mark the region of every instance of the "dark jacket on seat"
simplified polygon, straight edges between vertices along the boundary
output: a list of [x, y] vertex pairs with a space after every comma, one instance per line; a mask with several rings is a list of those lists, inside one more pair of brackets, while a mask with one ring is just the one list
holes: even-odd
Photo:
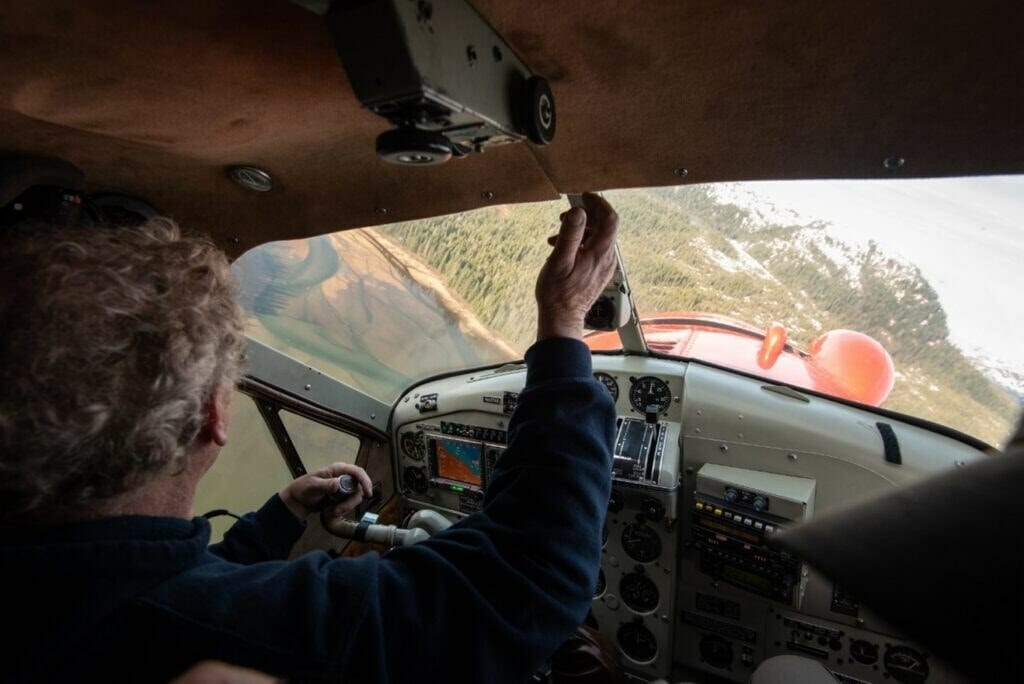
[[334, 559], [318, 551], [289, 562], [284, 559], [304, 528], [276, 496], [231, 527], [223, 543], [208, 548], [210, 529], [206, 520], [131, 516], [4, 533], [0, 543], [4, 618], [9, 636], [4, 645], [3, 681], [166, 680], [200, 659], [215, 658], [288, 677], [377, 682], [523, 682], [583, 620], [590, 603], [600, 561], [601, 532], [610, 490], [611, 456], [615, 419], [610, 395], [592, 376], [589, 352], [579, 341], [555, 339], [536, 344], [527, 354], [529, 375], [510, 426], [510, 442], [490, 481], [483, 509], [418, 545], [352, 559]]

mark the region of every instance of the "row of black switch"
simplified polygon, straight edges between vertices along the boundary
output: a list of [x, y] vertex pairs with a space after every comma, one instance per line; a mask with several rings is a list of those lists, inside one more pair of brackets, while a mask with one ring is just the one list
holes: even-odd
[[495, 443], [505, 444], [507, 438], [507, 433], [503, 430], [486, 428], [463, 424], [441, 421], [441, 432], [444, 434]]

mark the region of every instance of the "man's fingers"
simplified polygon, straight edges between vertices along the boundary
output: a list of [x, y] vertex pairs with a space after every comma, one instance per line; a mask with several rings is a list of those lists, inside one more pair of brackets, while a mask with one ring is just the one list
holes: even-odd
[[314, 504], [327, 496], [334, 494], [339, 491], [340, 486], [337, 478], [329, 475], [325, 476], [314, 474], [297, 494], [298, 498], [310, 505]]
[[601, 254], [611, 249], [616, 236], [618, 224], [618, 217], [615, 211], [605, 199], [592, 193], [585, 193], [583, 198], [589, 220], [589, 229], [588, 249], [596, 253]]
[[[558, 238], [558, 234], [547, 237], [547, 242], [550, 246], [554, 246], [556, 243]], [[590, 234], [590, 230], [585, 228], [583, 238], [581, 243], [585, 243], [588, 241]]]
[[370, 478], [364, 469], [353, 464], [340, 463], [336, 463], [331, 466], [335, 471], [337, 476], [347, 474], [353, 477], [358, 484], [364, 496], [368, 498], [372, 495], [373, 485]]
[[[372, 496], [373, 488], [372, 481], [364, 469], [353, 464], [336, 462], [311, 473], [318, 479], [317, 491], [328, 493], [333, 493], [339, 490], [338, 477], [346, 474], [352, 476], [357, 483], [362, 495], [368, 498]], [[321, 487], [326, 486], [326, 490]]]
[[357, 491], [356, 493], [330, 508], [327, 513], [328, 517], [334, 518], [343, 516], [355, 509], [364, 499], [363, 492]]
[[603, 290], [614, 277], [616, 266], [616, 260], [614, 256], [614, 252], [608, 252], [599, 262], [597, 269], [602, 285]]
[[586, 192], [582, 196], [582, 200], [586, 213], [589, 218], [592, 225], [600, 222], [610, 215], [615, 213], [610, 204], [602, 197], [595, 193]]
[[315, 472], [316, 475], [323, 477], [332, 477], [336, 478], [343, 474], [353, 474], [357, 470], [361, 470], [359, 467], [352, 464], [341, 462], [335, 462]]
[[[597, 255], [609, 254], [614, 255], [614, 248], [617, 231], [617, 219], [610, 222], [609, 230], [601, 231], [596, 231], [594, 235], [588, 242], [588, 249]], [[614, 262], [614, 256], [611, 258]]]
[[353, 475], [361, 487], [363, 494], [366, 498], [371, 498], [373, 491], [373, 484], [367, 473], [361, 468], [357, 467], [351, 474]]
[[563, 214], [562, 224], [556, 239], [553, 252], [550, 258], [564, 265], [572, 265], [575, 255], [583, 239], [586, 227], [586, 214], [581, 208], [574, 208]]

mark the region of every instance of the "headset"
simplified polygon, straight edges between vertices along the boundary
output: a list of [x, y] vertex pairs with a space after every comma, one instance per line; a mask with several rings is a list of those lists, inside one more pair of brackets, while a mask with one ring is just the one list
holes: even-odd
[[85, 194], [82, 189], [85, 184], [85, 175], [77, 166], [58, 158], [0, 157], [0, 230], [10, 229], [26, 222], [40, 223], [58, 228], [109, 226], [122, 227], [137, 225], [160, 213], [148, 203], [135, 197], [118, 193]]

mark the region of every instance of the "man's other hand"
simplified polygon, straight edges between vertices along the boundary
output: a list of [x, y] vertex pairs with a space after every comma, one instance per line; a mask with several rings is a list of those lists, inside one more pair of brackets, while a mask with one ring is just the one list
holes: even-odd
[[536, 285], [535, 294], [538, 304], [538, 341], [551, 337], [564, 337], [582, 339], [584, 319], [588, 310], [611, 279], [615, 268], [614, 244], [618, 223], [618, 216], [609, 204], [597, 194], [587, 193], [582, 196], [584, 208], [574, 208], [561, 215], [562, 224], [554, 243], [554, 249], [541, 270]]
[[296, 517], [303, 519], [320, 510], [326, 497], [339, 491], [340, 485], [338, 479], [343, 473], [352, 476], [357, 485], [356, 491], [343, 501], [326, 510], [326, 516], [333, 518], [348, 514], [356, 508], [363, 500], [372, 497], [373, 484], [364, 469], [355, 465], [337, 462], [296, 479], [280, 492], [280, 498]]

